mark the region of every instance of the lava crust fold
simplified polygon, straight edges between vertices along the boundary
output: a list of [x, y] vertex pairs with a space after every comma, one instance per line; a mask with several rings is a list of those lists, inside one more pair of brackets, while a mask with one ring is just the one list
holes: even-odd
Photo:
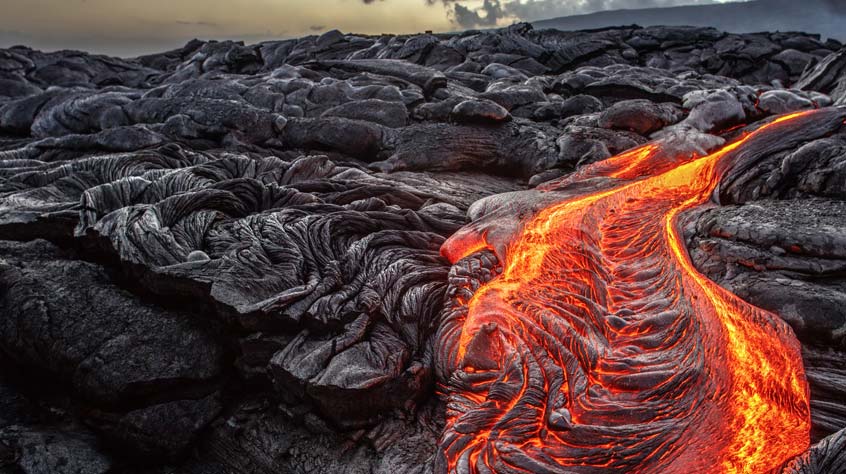
[[[842, 126], [844, 111], [828, 109], [782, 116], [706, 156], [672, 157], [653, 143], [583, 169], [578, 173], [487, 206], [486, 214], [448, 239], [441, 252], [455, 263], [493, 253], [501, 266], [471, 294], [452, 291], [453, 299], [445, 311], [436, 353], [442, 358], [439, 373], [446, 390], [447, 424], [441, 443], [441, 469], [453, 473], [588, 473], [611, 472], [648, 473], [769, 473], [809, 448], [809, 395], [800, 346], [791, 328], [778, 316], [747, 303], [700, 274], [692, 264], [677, 222], [681, 213], [712, 201], [721, 181], [754, 164], [775, 139], [790, 145], [827, 135]], [[528, 215], [522, 222], [504, 215]]]

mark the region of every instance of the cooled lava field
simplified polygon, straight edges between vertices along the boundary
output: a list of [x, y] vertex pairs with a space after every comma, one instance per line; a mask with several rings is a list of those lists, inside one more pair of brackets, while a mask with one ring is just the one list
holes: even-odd
[[565, 33], [518, 24], [503, 29], [446, 34], [364, 36], [338, 32], [256, 44], [195, 40], [176, 50], [126, 60], [74, 51], [42, 52], [22, 46], [0, 49], [0, 473], [59, 474], [435, 473], [478, 474], [729, 473], [846, 474], [846, 47], [805, 33], [732, 34], [701, 27], [626, 27]]

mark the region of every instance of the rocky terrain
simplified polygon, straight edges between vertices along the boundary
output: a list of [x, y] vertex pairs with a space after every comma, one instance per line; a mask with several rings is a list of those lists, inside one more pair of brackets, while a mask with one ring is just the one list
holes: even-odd
[[778, 315], [798, 336], [810, 391], [811, 449], [788, 464], [785, 473], [846, 473], [846, 125], [846, 50], [839, 42], [801, 33], [728, 34], [705, 27], [631, 27], [582, 32], [541, 31], [523, 24], [496, 31], [373, 37], [329, 32], [319, 36], [256, 44], [194, 41], [177, 50], [128, 60], [70, 51], [44, 53], [20, 46], [0, 51], [0, 362], [0, 473], [425, 473], [444, 469], [441, 441], [447, 410], [443, 397], [453, 363], [440, 341], [452, 302], [468, 297], [501, 265], [496, 253], [476, 248], [454, 266], [439, 249], [448, 238], [498, 211], [513, 227], [539, 209], [509, 199], [561, 185], [597, 186], [587, 166], [653, 142], [670, 159], [710, 153], [784, 114], [820, 108], [823, 121], [762, 144], [724, 175], [711, 201], [683, 215], [683, 234], [692, 261], [704, 275], [750, 303]]

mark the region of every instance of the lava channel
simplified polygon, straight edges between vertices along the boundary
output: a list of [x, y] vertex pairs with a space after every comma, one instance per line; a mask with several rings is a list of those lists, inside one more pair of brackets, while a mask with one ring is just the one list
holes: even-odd
[[711, 154], [673, 164], [653, 144], [584, 168], [574, 176], [544, 186], [535, 196], [551, 196], [584, 180], [596, 183], [592, 190], [559, 193], [564, 198], [531, 213], [500, 248], [491, 240], [504, 238], [483, 224], [469, 226], [446, 242], [441, 252], [457, 264], [489, 250], [497, 255], [501, 272], [481, 284], [470, 297], [454, 296], [439, 331], [437, 354], [445, 368], [439, 373], [447, 406], [446, 425], [440, 444], [438, 470], [453, 473], [769, 473], [809, 447], [809, 395], [799, 345], [791, 329], [775, 315], [748, 304], [695, 271], [678, 228], [679, 214], [707, 202], [725, 173], [759, 144], [788, 137], [792, 130], [832, 120], [832, 113], [823, 110], [783, 116]]

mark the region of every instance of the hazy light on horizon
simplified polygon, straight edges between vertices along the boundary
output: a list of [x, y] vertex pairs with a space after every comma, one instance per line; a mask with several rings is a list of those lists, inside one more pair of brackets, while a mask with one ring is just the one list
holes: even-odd
[[438, 32], [506, 25], [516, 21], [583, 13], [609, 8], [631, 8], [724, 2], [728, 0], [367, 0], [143, 0], [0, 0], [0, 48], [22, 43], [43, 50], [76, 49], [126, 56], [154, 52], [178, 47], [193, 38], [214, 39], [240, 39], [248, 43], [320, 33], [329, 29], [366, 34], [393, 33], [412, 33], [430, 30]]

